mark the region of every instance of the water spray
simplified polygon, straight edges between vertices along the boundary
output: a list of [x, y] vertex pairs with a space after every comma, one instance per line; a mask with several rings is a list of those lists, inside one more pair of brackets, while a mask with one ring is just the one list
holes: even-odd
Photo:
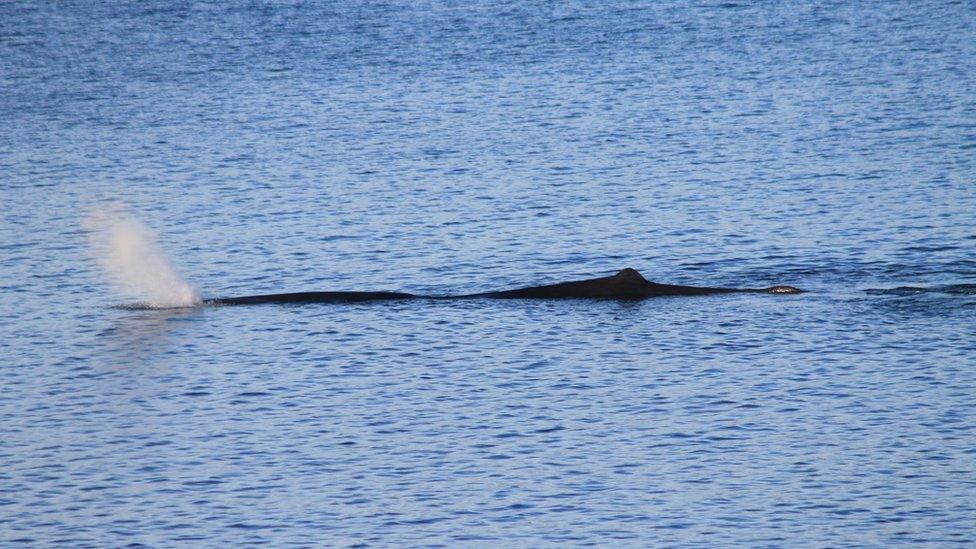
[[153, 308], [192, 307], [201, 304], [200, 291], [181, 276], [158, 245], [154, 234], [149, 228], [126, 212], [122, 205], [111, 205], [93, 210], [82, 225], [88, 232], [91, 247], [99, 264], [118, 289], [128, 297], [139, 300], [142, 305]]

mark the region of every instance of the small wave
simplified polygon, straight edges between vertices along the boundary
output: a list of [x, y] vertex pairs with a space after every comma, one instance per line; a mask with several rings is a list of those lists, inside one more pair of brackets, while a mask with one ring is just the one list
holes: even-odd
[[137, 302], [111, 306], [113, 309], [141, 311], [142, 310], [164, 310], [191, 309], [197, 307], [206, 302], [203, 301], [195, 301], [188, 304], [159, 304], [147, 302]]
[[976, 284], [969, 283], [957, 284], [926, 287], [910, 286], [901, 286], [892, 288], [880, 289], [869, 289], [865, 292], [871, 295], [895, 295], [904, 296], [922, 294], [934, 294], [967, 295], [976, 295]]

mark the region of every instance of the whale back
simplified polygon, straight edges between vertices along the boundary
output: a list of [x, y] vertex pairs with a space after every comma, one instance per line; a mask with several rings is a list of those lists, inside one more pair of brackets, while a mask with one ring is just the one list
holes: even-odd
[[312, 303], [378, 301], [424, 298], [431, 299], [472, 298], [480, 297], [491, 298], [532, 299], [561, 299], [570, 298], [636, 300], [659, 296], [694, 296], [740, 292], [759, 292], [775, 294], [796, 294], [804, 292], [792, 286], [776, 286], [760, 289], [704, 287], [662, 284], [649, 281], [634, 268], [625, 268], [610, 276], [502, 291], [456, 296], [421, 296], [397, 292], [305, 292], [208, 299], [203, 302], [207, 305], [238, 305], [268, 303]]
[[539, 286], [529, 287], [512, 290], [479, 294], [476, 297], [510, 298], [530, 298], [543, 299], [566, 298], [628, 299], [639, 299], [649, 296], [648, 288], [652, 286], [639, 272], [631, 268], [625, 268], [611, 276]]
[[767, 293], [776, 294], [797, 294], [804, 293], [804, 290], [792, 286], [784, 285], [772, 286], [774, 287], [765, 288], [763, 291]]

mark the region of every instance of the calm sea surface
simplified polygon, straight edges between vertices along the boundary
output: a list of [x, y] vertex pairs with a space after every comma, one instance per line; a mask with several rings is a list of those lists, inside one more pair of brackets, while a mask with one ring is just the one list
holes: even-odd
[[[0, 2], [0, 544], [57, 547], [294, 545], [359, 546], [973, 546], [976, 541], [976, 12], [970, 2], [188, 2], [19, 2]], [[628, 266], [659, 282], [723, 286], [791, 284], [811, 291], [801, 296], [742, 295], [653, 299], [638, 303], [529, 301], [418, 302], [134, 311], [111, 308], [129, 299], [109, 286], [89, 248], [82, 222], [93, 208], [117, 200], [158, 233], [159, 244], [205, 296], [312, 290], [398, 290], [419, 293], [466, 293], [608, 275]]]

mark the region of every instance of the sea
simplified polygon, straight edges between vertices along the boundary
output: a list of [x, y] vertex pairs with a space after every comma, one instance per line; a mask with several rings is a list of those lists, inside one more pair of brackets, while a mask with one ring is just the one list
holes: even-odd
[[[263, 1], [18, 1], [0, 3], [0, 545], [7, 547], [576, 547], [974, 547], [976, 539], [976, 10], [969, 1]], [[737, 294], [643, 300], [470, 300], [218, 307], [197, 305], [201, 298], [298, 291], [385, 290], [437, 295], [474, 293], [611, 275], [627, 266], [660, 283], [729, 287], [798, 286], [802, 295]]]

